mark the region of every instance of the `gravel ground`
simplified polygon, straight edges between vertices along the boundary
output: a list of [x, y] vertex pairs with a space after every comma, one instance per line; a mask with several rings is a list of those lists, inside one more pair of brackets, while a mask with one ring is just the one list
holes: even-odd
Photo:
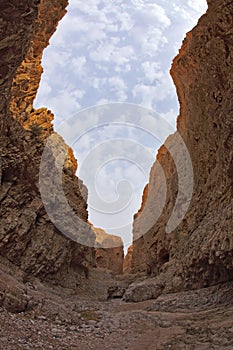
[[161, 296], [156, 300], [137, 303], [126, 303], [121, 300], [100, 301], [75, 295], [65, 297], [59, 289], [48, 292], [46, 301], [29, 311], [17, 313], [11, 313], [0, 307], [0, 350], [50, 349], [63, 350], [125, 350], [153, 350], [171, 349], [176, 350], [183, 349], [206, 350], [214, 349], [233, 350], [233, 319], [232, 284], [228, 283], [223, 285], [196, 291]]

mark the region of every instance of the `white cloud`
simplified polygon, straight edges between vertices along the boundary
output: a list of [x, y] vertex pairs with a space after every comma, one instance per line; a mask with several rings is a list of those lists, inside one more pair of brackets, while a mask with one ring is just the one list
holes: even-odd
[[113, 102], [111, 99], [102, 98], [96, 102], [96, 105], [102, 105], [107, 104]]
[[102, 87], [106, 84], [107, 80], [106, 78], [101, 78], [93, 77], [91, 80], [92, 85], [95, 89], [99, 89], [104, 88]]
[[76, 57], [72, 58], [71, 63], [73, 69], [73, 73], [76, 75], [81, 76], [85, 75], [86, 61], [87, 63], [86, 57], [82, 56], [78, 57]]
[[170, 26], [171, 22], [169, 18], [166, 13], [166, 9], [159, 5], [155, 4], [151, 3], [153, 4], [146, 4], [142, 7], [144, 8], [139, 8], [139, 11], [137, 11], [137, 18], [139, 19], [139, 23], [143, 26], [151, 25], [156, 23], [156, 26], [162, 29], [164, 29]]
[[160, 113], [161, 117], [163, 117], [175, 130], [176, 124], [176, 119], [178, 115], [177, 110], [176, 112], [173, 108], [168, 111], [169, 112], [164, 113]]
[[105, 63], [105, 62], [113, 64], [116, 64], [117, 66], [126, 64], [131, 60], [129, 59], [134, 59], [134, 51], [133, 46], [128, 45], [121, 47], [117, 46], [119, 42], [119, 38], [112, 38], [112, 39], [100, 45], [94, 50], [93, 49], [90, 53], [90, 58], [94, 61]]
[[75, 89], [77, 90], [75, 90], [70, 93], [72, 97], [76, 98], [76, 99], [80, 100], [84, 97], [85, 93], [85, 90]]
[[202, 0], [196, 0], [195, 2], [191, 0], [189, 0], [188, 3], [189, 6], [197, 12], [199, 13], [201, 12], [205, 12], [207, 8], [207, 2]]
[[42, 99], [46, 100], [48, 95], [52, 92], [52, 88], [50, 84], [49, 86], [49, 82], [48, 79], [45, 79], [43, 83], [43, 90], [42, 90], [40, 95]]
[[51, 107], [51, 108], [56, 114], [59, 120], [62, 120], [62, 116], [64, 118], [64, 114], [66, 115], [65, 116], [69, 116], [73, 114], [75, 112], [79, 111], [81, 106], [79, 102], [77, 100], [76, 96], [72, 96], [72, 95], [73, 94], [68, 91], [64, 90], [59, 93], [59, 95], [54, 97], [50, 98], [49, 103]]
[[165, 74], [159, 78], [161, 79], [156, 81], [156, 74], [154, 77], [152, 74], [153, 84], [149, 85], [144, 83], [140, 83], [135, 86], [132, 91], [133, 97], [136, 98], [139, 103], [140, 104], [151, 109], [161, 101], [163, 101], [167, 99], [172, 96], [173, 92], [173, 87], [169, 76], [166, 76]]
[[123, 73], [127, 73], [131, 71], [132, 69], [132, 68], [131, 64], [127, 63], [129, 64], [120, 65], [122, 66], [115, 66], [115, 72], [123, 74]]
[[[84, 108], [99, 104], [121, 101], [138, 104], [157, 110], [173, 126], [178, 113], [176, 92], [169, 73], [171, 63], [185, 35], [196, 23], [200, 14], [206, 10], [206, 0], [175, 0], [171, 2], [167, 0], [115, 0], [89, 0], [81, 4], [75, 0], [70, 0], [68, 13], [60, 23], [57, 31], [51, 40], [51, 44], [45, 52], [43, 58], [44, 72], [35, 107], [46, 106], [55, 113], [55, 124]], [[113, 172], [115, 181], [125, 176], [129, 179], [134, 178], [136, 182], [141, 184], [141, 190], [137, 187], [134, 193], [133, 202], [121, 216], [114, 219], [98, 214], [94, 211], [90, 211], [90, 219], [99, 226], [112, 227], [112, 232], [117, 233], [117, 229], [128, 237], [130, 225], [129, 220], [140, 205], [142, 189], [144, 183], [140, 174], [136, 174], [133, 166], [119, 167]], [[118, 137], [120, 133], [127, 139], [146, 143], [149, 153], [157, 144], [148, 136], [143, 137], [133, 130], [122, 131], [114, 129], [106, 131], [106, 139]], [[99, 130], [95, 137], [87, 135], [79, 145], [79, 160], [83, 158], [96, 143], [105, 132]], [[98, 116], [94, 115], [88, 110], [85, 118], [77, 119], [72, 135], [65, 135], [67, 130], [63, 130], [65, 136], [75, 136], [75, 127], [79, 130], [85, 130], [85, 126], [91, 127], [93, 122], [98, 124]], [[109, 172], [105, 171], [104, 176], [104, 182], [99, 184], [106, 198], [112, 198], [106, 185]], [[124, 228], [118, 229], [119, 222], [123, 223]]]
[[119, 30], [124, 32], [124, 31], [128, 32], [131, 31], [134, 25], [134, 21], [130, 14], [126, 12], [122, 12], [118, 17], [119, 23]]
[[110, 86], [110, 94], [115, 92], [118, 100], [121, 101], [125, 101], [127, 98], [126, 89], [127, 91], [127, 86], [125, 82], [122, 78], [116, 76], [108, 79], [108, 83]]
[[156, 85], [157, 81], [162, 79], [163, 77], [163, 73], [160, 65], [159, 62], [147, 61], [146, 61], [142, 63], [142, 69], [145, 76], [146, 80], [155, 85]]

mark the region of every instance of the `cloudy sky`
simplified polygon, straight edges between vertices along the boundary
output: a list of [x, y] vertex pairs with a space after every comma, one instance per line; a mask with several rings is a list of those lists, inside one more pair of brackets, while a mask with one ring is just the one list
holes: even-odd
[[[152, 136], [145, 128], [145, 122], [139, 129], [134, 115], [135, 109], [127, 106], [131, 104], [143, 106], [148, 110], [155, 110], [160, 117], [165, 118], [169, 126], [165, 128], [169, 134], [174, 127], [178, 109], [178, 104], [175, 89], [169, 73], [172, 60], [178, 52], [186, 32], [192, 29], [198, 19], [207, 9], [206, 0], [173, 0], [88, 0], [84, 3], [74, 0], [70, 0], [67, 14], [60, 23], [57, 31], [50, 41], [50, 46], [44, 51], [43, 62], [44, 71], [35, 107], [46, 106], [55, 113], [55, 126], [62, 135], [63, 124], [75, 115], [77, 123], [75, 128], [84, 123], [88, 115], [92, 115], [89, 127], [81, 137], [78, 130], [76, 140], [72, 139], [72, 146], [78, 159], [80, 176], [89, 187], [89, 217], [95, 226], [104, 228], [108, 231], [120, 235], [124, 240], [126, 245], [130, 244], [132, 215], [140, 208], [141, 195], [158, 148], [164, 140], [154, 131]], [[130, 121], [122, 116], [122, 110], [118, 111], [121, 115], [115, 116], [116, 106], [112, 107], [107, 119], [103, 117], [101, 124], [98, 115], [101, 109], [92, 106], [107, 104], [113, 102], [126, 103], [126, 110], [132, 114]], [[128, 201], [124, 198], [122, 208], [113, 215], [111, 204], [119, 199], [119, 191], [128, 196]], [[108, 204], [109, 211], [100, 206], [103, 201]], [[64, 133], [64, 138], [70, 143], [69, 135]], [[87, 107], [89, 112], [83, 112]], [[96, 193], [101, 199], [97, 200]]]

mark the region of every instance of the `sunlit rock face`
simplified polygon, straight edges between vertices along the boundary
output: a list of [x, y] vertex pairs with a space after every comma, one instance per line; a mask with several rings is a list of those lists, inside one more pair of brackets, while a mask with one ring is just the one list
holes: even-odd
[[132, 245], [128, 248], [127, 253], [124, 260], [123, 269], [124, 274], [131, 274], [132, 272], [132, 259], [133, 245]]
[[[157, 276], [164, 281], [164, 290], [174, 290], [207, 286], [233, 278], [233, 149], [233, 105], [232, 101], [233, 85], [233, 48], [232, 44], [233, 36], [233, 5], [231, 1], [216, 0], [209, 2], [207, 13], [199, 20], [198, 24], [187, 36], [178, 55], [174, 60], [171, 72], [177, 91], [180, 104], [180, 112], [177, 122], [177, 129], [185, 142], [191, 158], [194, 174], [194, 189], [190, 206], [183, 221], [170, 233], [166, 233], [166, 226], [175, 204], [178, 191], [179, 172], [174, 163], [173, 158], [164, 146], [159, 151], [156, 162], [152, 168], [146, 198], [143, 208], [136, 217], [134, 223], [134, 244], [132, 256], [132, 272], [144, 272], [149, 275]], [[166, 179], [166, 203], [159, 218], [143, 237], [139, 238], [147, 221], [153, 222], [153, 216], [156, 209], [160, 204], [161, 170], [157, 163], [161, 163]], [[170, 136], [165, 144], [171, 146], [179, 152], [174, 136]], [[182, 209], [183, 202], [179, 205]]]
[[[68, 4], [68, 0], [57, 0], [53, 1], [49, 0], [41, 0], [38, 5], [38, 15], [34, 23], [34, 32], [33, 39], [31, 43], [24, 59], [20, 66], [18, 67], [16, 76], [14, 76], [12, 87], [12, 97], [10, 109], [11, 109], [13, 117], [19, 121], [23, 125], [27, 126], [34, 116], [33, 109], [33, 104], [38, 90], [43, 69], [41, 65], [42, 55], [45, 48], [49, 45], [49, 41], [53, 33], [56, 31], [58, 23], [66, 13], [66, 8]], [[52, 119], [50, 115], [48, 115], [48, 123], [47, 127], [49, 127], [49, 123]]]
[[[39, 168], [44, 146], [44, 140], [53, 131], [51, 122], [53, 118], [52, 112], [43, 109], [36, 111], [32, 107], [42, 72], [41, 63], [41, 56], [44, 49], [48, 44], [49, 38], [56, 29], [58, 22], [66, 12], [67, 0], [47, 1], [25, 0], [5, 2], [0, 5], [1, 17], [0, 59], [1, 63], [0, 77], [1, 81], [0, 119], [1, 133], [0, 201], [1, 207], [0, 244], [1, 262], [5, 264], [12, 263], [27, 274], [55, 280], [69, 287], [76, 287], [80, 278], [88, 275], [89, 268], [95, 264], [95, 251], [93, 247], [95, 242], [95, 235], [87, 223], [88, 214], [86, 201], [87, 191], [75, 175], [77, 164], [72, 152], [64, 143], [62, 139], [58, 137], [59, 141], [68, 151], [68, 156], [63, 169], [63, 188], [70, 206], [83, 222], [83, 235], [88, 234], [90, 247], [84, 246], [77, 243], [61, 234], [48, 217], [41, 199], [39, 188]], [[52, 156], [47, 163], [56, 164]], [[75, 232], [71, 232], [71, 235], [75, 237]]]
[[115, 274], [123, 274], [124, 253], [123, 242], [121, 238], [117, 236], [113, 235], [107, 234], [103, 229], [97, 228], [92, 225], [92, 228], [96, 236], [95, 246], [96, 248], [96, 266], [99, 268], [103, 268], [113, 272]]

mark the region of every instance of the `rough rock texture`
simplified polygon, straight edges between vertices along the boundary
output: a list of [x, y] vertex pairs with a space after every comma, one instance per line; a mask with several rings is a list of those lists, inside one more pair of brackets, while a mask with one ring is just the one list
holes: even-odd
[[36, 296], [37, 304], [36, 308], [16, 314], [9, 313], [5, 309], [0, 307], [0, 347], [5, 350], [53, 349], [86, 350], [94, 349], [99, 350], [120, 350], [124, 349], [133, 350], [169, 350], [231, 350], [233, 343], [233, 330], [232, 325], [233, 307], [232, 296], [233, 289], [232, 282], [200, 290], [160, 296], [156, 301], [151, 300], [140, 303], [125, 303], [118, 299], [101, 302], [93, 298], [88, 300], [80, 299], [80, 295], [71, 295], [65, 298], [61, 291], [56, 287], [55, 292], [47, 290], [46, 299], [44, 297], [44, 290], [42, 284], [33, 282], [27, 285], [28, 297]]
[[[0, 104], [1, 159], [0, 168], [0, 204], [1, 208], [0, 217], [0, 249], [2, 266], [7, 265], [9, 261], [29, 275], [36, 275], [44, 278], [59, 280], [61, 284], [72, 287], [78, 286], [81, 274], [87, 275], [89, 267], [94, 265], [94, 249], [76, 243], [62, 235], [51, 222], [46, 213], [40, 195], [38, 182], [40, 161], [44, 146], [43, 140], [52, 130], [51, 122], [52, 118], [51, 112], [44, 109], [37, 111], [33, 110], [32, 105], [38, 86], [42, 70], [40, 64], [42, 51], [48, 43], [49, 38], [56, 28], [58, 22], [65, 12], [67, 0], [49, 1], [26, 0], [20, 1], [13, 0], [0, 3], [1, 20], [0, 25], [0, 57], [1, 61], [0, 76], [1, 85]], [[58, 135], [57, 142], [69, 152], [63, 171], [63, 188], [71, 208], [83, 221], [81, 232], [84, 236], [88, 234], [90, 245], [94, 245], [95, 236], [90, 227], [86, 222], [88, 217], [85, 195], [86, 191], [83, 185], [74, 175], [77, 164], [70, 149], [66, 146]], [[56, 164], [52, 154], [48, 161], [48, 167]], [[37, 116], [38, 127], [28, 128]], [[69, 232], [74, 240], [76, 232]], [[55, 199], [59, 204], [59, 195]], [[63, 214], [60, 220], [66, 219]], [[11, 98], [11, 88], [13, 94]], [[29, 130], [25, 130], [22, 125]]]
[[[95, 244], [96, 250], [96, 266], [99, 268], [105, 268], [111, 271], [116, 274], [122, 274], [123, 272], [124, 254], [123, 243], [120, 237], [108, 234], [102, 229], [91, 226], [96, 236], [96, 240]], [[98, 248], [98, 246], [101, 247], [102, 248]]]
[[[139, 274], [140, 284], [128, 285], [136, 279], [134, 275], [112, 277], [112, 273], [96, 269], [88, 270], [93, 261], [94, 250], [83, 247], [60, 234], [46, 214], [40, 196], [38, 185], [38, 174], [40, 159], [44, 146], [43, 140], [52, 130], [50, 112], [29, 110], [27, 117], [30, 123], [17, 111], [24, 99], [31, 106], [26, 97], [30, 88], [17, 100], [10, 95], [13, 77], [17, 82], [17, 70], [33, 42], [39, 0], [11, 0], [0, 3], [0, 134], [0, 210], [0, 350], [41, 349], [98, 350], [185, 349], [204, 350], [211, 349], [232, 350], [233, 287], [231, 281], [200, 290], [161, 296], [155, 302], [151, 300], [140, 303], [125, 304], [122, 300], [107, 300], [107, 296], [120, 297], [126, 288], [125, 300], [136, 301], [148, 298], [156, 298], [160, 293], [210, 284], [231, 278], [232, 264], [232, 111], [231, 105], [232, 87], [232, 64], [231, 39], [233, 10], [230, 2], [220, 1], [211, 2], [209, 12], [185, 43], [179, 57], [183, 59], [183, 63], [176, 62], [173, 72], [181, 103], [180, 131], [186, 141], [195, 164], [195, 195], [185, 222], [170, 236], [165, 235], [164, 224], [175, 201], [171, 194], [178, 183], [172, 160], [164, 146], [161, 150], [158, 157], [165, 168], [168, 182], [167, 204], [161, 218], [161, 227], [155, 226], [141, 242], [143, 267], [138, 266], [139, 271], [147, 271], [157, 276], [149, 280]], [[53, 142], [56, 150], [69, 151], [62, 175], [64, 190], [67, 199], [76, 214], [80, 215], [84, 224], [87, 219], [86, 202], [86, 190], [74, 175], [76, 165], [71, 150], [67, 149], [61, 137], [54, 135]], [[157, 163], [152, 169], [147, 198], [135, 228], [138, 238], [141, 234], [139, 225], [148, 209], [162, 209], [154, 205], [160, 189], [158, 177], [160, 171]], [[44, 12], [52, 18], [59, 5], [58, 19], [64, 11], [63, 1], [41, 1], [41, 6], [49, 5]], [[96, 237], [87, 222], [81, 232], [95, 245]], [[55, 160], [52, 153], [48, 159], [48, 170], [52, 168], [56, 186]], [[37, 113], [40, 117], [39, 128], [31, 122]], [[71, 223], [66, 226], [69, 234], [75, 236]], [[58, 220], [62, 222], [67, 219], [61, 209]], [[55, 202], [63, 206], [62, 200], [56, 192]], [[81, 270], [90, 275], [89, 279], [80, 276]], [[133, 269], [137, 269], [133, 255]], [[216, 94], [217, 87], [223, 96]], [[9, 109], [10, 101], [14, 119]], [[138, 249], [135, 243], [133, 254]], [[222, 41], [227, 42], [223, 50]], [[171, 136], [168, 141], [174, 144]], [[26, 81], [34, 82], [32, 77]], [[187, 84], [184, 91], [183, 83]]]
[[133, 244], [128, 248], [127, 253], [124, 259], [123, 270], [124, 274], [130, 274], [132, 271], [132, 256], [133, 248]]
[[13, 117], [19, 121], [22, 125], [27, 127], [31, 124], [38, 123], [43, 127], [44, 131], [51, 132], [52, 130], [52, 125], [51, 123], [53, 116], [49, 110], [46, 114], [46, 109], [44, 108], [40, 110], [34, 111], [33, 104], [38, 90], [41, 77], [43, 70], [41, 63], [43, 51], [48, 45], [52, 34], [56, 31], [57, 25], [66, 12], [66, 7], [68, 4], [68, 0], [41, 0], [38, 7], [38, 15], [34, 27], [34, 32], [33, 39], [27, 52], [26, 56], [17, 71], [12, 84], [12, 97], [10, 107]]
[[[171, 73], [176, 86], [180, 105], [180, 114], [177, 121], [177, 129], [187, 146], [191, 157], [194, 173], [194, 188], [193, 195], [189, 209], [182, 223], [170, 233], [166, 233], [165, 228], [174, 207], [178, 190], [178, 174], [181, 169], [176, 169], [173, 158], [165, 146], [174, 147], [176, 154], [180, 151], [176, 143], [176, 134], [169, 137], [164, 146], [160, 149], [155, 163], [151, 172], [146, 203], [143, 203], [143, 210], [136, 218], [134, 224], [134, 245], [132, 259], [132, 268], [133, 272], [143, 271], [149, 275], [157, 276], [154, 281], [155, 285], [163, 281], [165, 291], [174, 291], [213, 285], [233, 278], [233, 103], [232, 99], [233, 89], [233, 1], [209, 1], [207, 13], [199, 20], [198, 24], [187, 36], [178, 55], [173, 62]], [[165, 205], [157, 221], [156, 215], [160, 201], [160, 188], [164, 186], [159, 163], [162, 165], [166, 180], [167, 193]], [[151, 228], [141, 237], [145, 225], [150, 220], [152, 224]], [[179, 203], [181, 212], [187, 198], [183, 198]], [[152, 282], [148, 281], [144, 291], [147, 293], [149, 286]], [[182, 156], [177, 155], [180, 160], [179, 166], [182, 166]], [[134, 286], [131, 293], [137, 293]]]

